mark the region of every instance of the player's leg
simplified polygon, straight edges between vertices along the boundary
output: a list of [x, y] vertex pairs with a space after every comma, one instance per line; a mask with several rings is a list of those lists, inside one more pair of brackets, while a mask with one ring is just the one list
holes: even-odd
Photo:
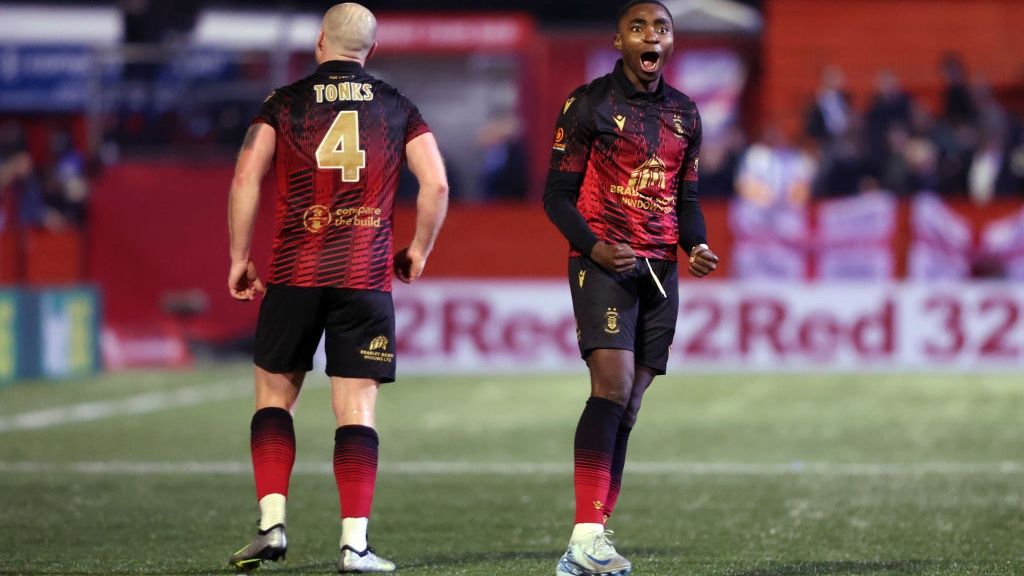
[[256, 410], [251, 420], [250, 433], [250, 449], [260, 513], [259, 529], [255, 538], [232, 556], [228, 563], [240, 570], [255, 569], [262, 561], [283, 559], [287, 552], [286, 521], [286, 503], [291, 473], [295, 459], [295, 439], [292, 414], [305, 374], [301, 372], [281, 374], [271, 373], [257, 366], [255, 372]]
[[578, 422], [574, 442], [574, 461], [575, 519], [569, 546], [556, 567], [556, 575], [601, 574], [628, 574], [631, 568], [630, 562], [617, 553], [608, 538], [604, 528], [605, 502], [609, 493], [612, 461], [616, 443], [616, 435], [628, 401], [634, 377], [633, 339], [636, 316], [635, 278], [630, 275], [610, 275], [586, 259], [570, 259], [570, 282], [581, 350], [590, 370], [591, 392]]
[[371, 379], [345, 378], [332, 377], [332, 400], [337, 426], [334, 445], [333, 466], [338, 491], [342, 530], [339, 545], [342, 557], [339, 568], [344, 571], [385, 572], [394, 570], [394, 564], [375, 556], [368, 546], [367, 532], [376, 482], [379, 448], [379, 442], [375, 427], [375, 406], [379, 382]]
[[612, 514], [617, 503], [621, 487], [628, 446], [629, 437], [636, 423], [644, 393], [653, 381], [655, 374], [651, 369], [644, 366], [636, 365], [632, 390], [616, 435], [615, 447], [612, 458], [609, 490], [605, 503], [604, 519], [606, 524]]
[[638, 307], [635, 349], [635, 372], [625, 412], [617, 431], [615, 448], [612, 464], [610, 488], [606, 503], [606, 515], [611, 516], [618, 500], [630, 434], [637, 421], [644, 395], [657, 375], [665, 374], [667, 365], [669, 349], [674, 338], [676, 320], [678, 315], [678, 287], [677, 268], [675, 263], [663, 261], [651, 261], [651, 270], [658, 275], [664, 294], [649, 276], [641, 276], [638, 288]]
[[574, 440], [574, 464], [575, 520], [570, 542], [556, 569], [557, 575], [610, 574], [625, 575], [630, 573], [631, 564], [615, 550], [606, 533], [604, 523], [607, 501], [611, 488], [612, 468], [617, 436], [625, 410], [622, 402], [627, 401], [634, 370], [633, 351], [618, 349], [599, 349], [591, 351], [587, 359], [591, 377], [591, 392], [578, 423]]
[[631, 350], [609, 349], [592, 350], [587, 360], [591, 381], [591, 393], [578, 423], [574, 443], [574, 482], [576, 497], [575, 535], [581, 531], [602, 532], [614, 467], [614, 455], [617, 443], [617, 432], [621, 427], [634, 377], [634, 355]]
[[380, 383], [393, 381], [395, 374], [394, 335], [394, 312], [390, 294], [370, 291], [336, 290], [334, 294], [326, 330], [327, 373], [331, 376], [332, 404], [336, 420], [333, 465], [338, 493], [342, 528], [340, 540], [338, 568], [340, 572], [390, 572], [395, 570], [395, 564], [378, 556], [368, 545], [367, 532], [376, 484], [379, 440], [375, 427], [375, 406]]
[[277, 525], [285, 525], [285, 506], [291, 474], [295, 459], [296, 444], [292, 417], [306, 372], [272, 373], [255, 366], [255, 379], [256, 410], [251, 421], [250, 446], [256, 489], [261, 511], [260, 530], [265, 531]]
[[316, 289], [271, 285], [261, 305], [256, 337], [254, 378], [256, 407], [250, 425], [250, 445], [256, 490], [260, 511], [259, 531], [254, 539], [230, 558], [229, 564], [241, 570], [255, 569], [262, 561], [283, 558], [287, 552], [286, 523], [286, 504], [291, 473], [295, 459], [295, 437], [292, 417], [306, 372], [312, 367], [312, 358], [322, 330], [322, 319], [318, 315], [320, 292]]

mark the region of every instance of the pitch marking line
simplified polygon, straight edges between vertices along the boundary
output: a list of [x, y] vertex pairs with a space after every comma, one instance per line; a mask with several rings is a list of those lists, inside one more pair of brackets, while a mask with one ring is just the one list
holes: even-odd
[[[636, 462], [627, 464], [627, 474], [654, 475], [814, 476], [863, 477], [883, 477], [937, 475], [1024, 475], [1024, 462], [932, 462], [910, 463], [747, 463], [725, 462]], [[245, 461], [181, 462], [137, 461], [94, 461], [59, 463], [31, 462], [0, 462], [0, 473], [63, 473], [131, 475], [251, 475], [251, 464]], [[565, 475], [571, 474], [571, 465], [564, 463], [532, 462], [489, 463], [485, 462], [387, 462], [380, 465], [382, 474], [411, 475]], [[296, 463], [293, 473], [305, 475], [332, 475], [331, 464], [326, 463]]]
[[230, 399], [251, 394], [251, 387], [243, 385], [250, 379], [236, 379], [194, 386], [170, 391], [146, 393], [121, 399], [80, 403], [17, 414], [0, 418], [0, 433], [29, 430], [38, 430], [67, 424], [87, 422], [127, 415], [137, 415], [203, 404], [209, 402]]

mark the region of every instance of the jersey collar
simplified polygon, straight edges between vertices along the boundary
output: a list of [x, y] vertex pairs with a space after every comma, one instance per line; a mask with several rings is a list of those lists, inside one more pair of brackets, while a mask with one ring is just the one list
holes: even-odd
[[664, 74], [659, 79], [658, 86], [654, 92], [647, 92], [636, 88], [625, 74], [623, 61], [620, 58], [616, 63], [613, 71], [612, 76], [618, 86], [628, 99], [637, 98], [659, 100], [663, 98], [664, 94]]
[[324, 62], [317, 67], [317, 72], [336, 73], [343, 73], [353, 74], [363, 72], [363, 66], [354, 61], [340, 60], [331, 60]]

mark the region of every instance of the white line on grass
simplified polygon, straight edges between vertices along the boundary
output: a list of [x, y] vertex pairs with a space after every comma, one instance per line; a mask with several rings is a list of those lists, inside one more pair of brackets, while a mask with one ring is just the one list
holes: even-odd
[[17, 414], [0, 418], [0, 433], [13, 431], [36, 430], [68, 424], [86, 422], [126, 415], [138, 415], [239, 397], [251, 393], [251, 387], [244, 385], [251, 380], [234, 379], [189, 387], [171, 391], [146, 393], [122, 399], [88, 402]]
[[[783, 463], [687, 462], [636, 462], [627, 464], [627, 473], [642, 475], [818, 476], [871, 477], [935, 475], [1024, 475], [1024, 462], [1002, 462], [852, 463], [803, 462]], [[155, 461], [94, 461], [59, 463], [33, 462], [0, 462], [0, 473], [61, 473], [139, 475], [251, 475], [251, 464], [246, 461], [179, 462]], [[571, 474], [571, 465], [567, 463], [539, 462], [385, 462], [380, 465], [382, 474], [411, 475], [566, 475]], [[293, 474], [312, 475], [332, 475], [331, 463], [300, 462], [295, 465]]]

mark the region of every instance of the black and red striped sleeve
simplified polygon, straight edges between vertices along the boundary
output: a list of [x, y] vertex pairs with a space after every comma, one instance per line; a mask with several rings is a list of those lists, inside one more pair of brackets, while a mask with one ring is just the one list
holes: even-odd
[[576, 203], [596, 130], [592, 113], [585, 93], [578, 89], [564, 103], [556, 125], [548, 175], [543, 199], [545, 211], [550, 219], [573, 247], [582, 254], [589, 255], [598, 238], [591, 229], [577, 207]]
[[699, 114], [694, 107], [690, 140], [684, 157], [683, 172], [678, 181], [676, 209], [679, 244], [688, 255], [694, 246], [707, 243], [706, 223], [699, 202], [699, 157], [702, 140], [702, 126]]

